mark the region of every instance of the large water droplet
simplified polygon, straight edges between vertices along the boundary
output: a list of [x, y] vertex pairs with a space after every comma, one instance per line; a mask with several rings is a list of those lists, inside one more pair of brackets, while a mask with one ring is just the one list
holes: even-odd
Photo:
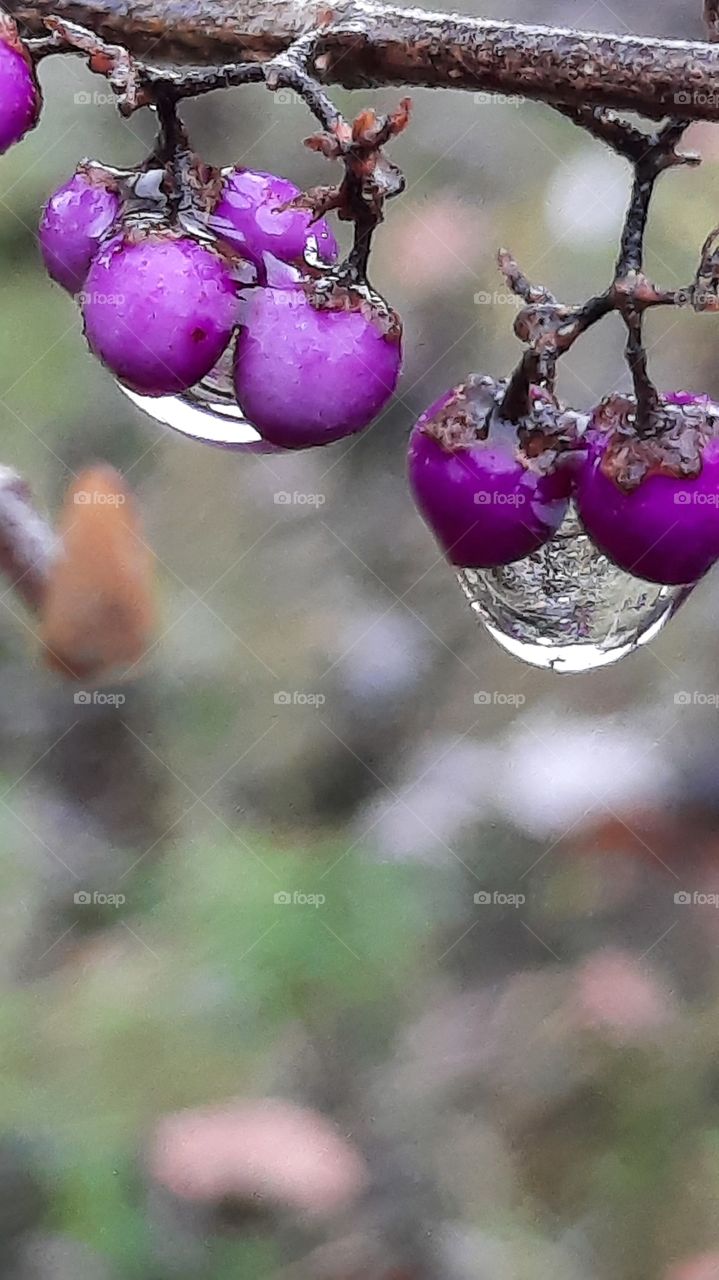
[[660, 586], [629, 576], [603, 556], [584, 533], [573, 510], [551, 542], [521, 562], [486, 570], [461, 570], [457, 578], [472, 608], [497, 642], [511, 654], [532, 665], [567, 673], [582, 673], [613, 663], [655, 638], [690, 593], [693, 586]]
[[201, 442], [240, 451], [263, 453], [282, 452], [278, 448], [265, 441], [250, 421], [245, 418], [235, 399], [232, 381], [231, 355], [229, 348], [217, 365], [205, 379], [187, 391], [176, 396], [152, 397], [136, 393], [118, 382], [118, 386], [133, 403], [152, 418], [175, 431]]

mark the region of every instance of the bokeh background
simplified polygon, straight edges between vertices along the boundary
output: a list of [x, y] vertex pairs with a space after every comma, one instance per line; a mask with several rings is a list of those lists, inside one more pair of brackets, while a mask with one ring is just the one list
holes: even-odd
[[[141, 162], [153, 138], [149, 112], [121, 122], [104, 82], [67, 57], [42, 65], [46, 105], [41, 127], [0, 164], [0, 410], [3, 462], [21, 471], [48, 512], [83, 465], [107, 459], [128, 477], [157, 557], [161, 620], [142, 676], [110, 690], [125, 703], [76, 704], [75, 688], [42, 669], [32, 618], [6, 593], [0, 611], [0, 1267], [9, 1280], [701, 1280], [719, 1277], [719, 911], [719, 581], [711, 575], [653, 645], [599, 674], [563, 678], [515, 663], [480, 630], [412, 505], [403, 479], [407, 433], [419, 411], [470, 370], [505, 374], [517, 359], [512, 303], [494, 265], [497, 247], [508, 244], [528, 274], [570, 302], [603, 288], [610, 275], [629, 184], [628, 167], [543, 106], [417, 91], [412, 126], [391, 150], [408, 179], [377, 238], [372, 281], [405, 316], [407, 361], [397, 402], [359, 439], [284, 459], [235, 456], [183, 439], [136, 412], [86, 350], [74, 304], [43, 276], [34, 235], [43, 201], [85, 155], [120, 165]], [[307, 186], [330, 179], [330, 164], [300, 146], [312, 124], [298, 103], [245, 88], [186, 106], [194, 145], [212, 162], [272, 168]], [[719, 219], [719, 131], [695, 125], [688, 136], [706, 162], [663, 179], [650, 221], [648, 270], [668, 287], [691, 280], [703, 238]], [[465, 10], [503, 18], [701, 38], [699, 2], [478, 0]], [[719, 393], [717, 320], [666, 311], [648, 318], [652, 368], [659, 385]], [[582, 409], [625, 382], [622, 324], [612, 318], [575, 348], [562, 369], [562, 395]], [[393, 104], [399, 94], [339, 94], [344, 110]], [[121, 906], [76, 903], [76, 895], [121, 894]]]

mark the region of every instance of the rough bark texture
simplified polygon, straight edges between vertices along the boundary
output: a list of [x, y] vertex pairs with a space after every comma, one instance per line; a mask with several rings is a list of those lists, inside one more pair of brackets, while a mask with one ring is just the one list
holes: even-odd
[[54, 14], [80, 24], [144, 57], [208, 66], [217, 62], [270, 59], [305, 31], [322, 26], [319, 73], [323, 81], [353, 87], [372, 85], [415, 85], [520, 94], [543, 100], [631, 109], [656, 119], [666, 115], [719, 120], [719, 48], [711, 43], [657, 40], [646, 37], [591, 34], [381, 5], [374, 0], [345, 0], [333, 6], [326, 0], [37, 0], [6, 0], [5, 7], [34, 33], [41, 33], [43, 17]]

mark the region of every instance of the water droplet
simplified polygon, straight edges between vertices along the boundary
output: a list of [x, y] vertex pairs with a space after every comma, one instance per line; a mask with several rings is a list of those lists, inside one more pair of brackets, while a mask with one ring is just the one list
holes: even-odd
[[234, 397], [231, 372], [231, 354], [229, 348], [218, 364], [205, 379], [189, 390], [176, 396], [151, 397], [139, 394], [118, 383], [119, 387], [130, 400], [152, 418], [179, 433], [204, 443], [239, 451], [259, 453], [270, 453], [283, 451], [265, 441], [250, 421], [245, 418]]
[[595, 548], [572, 510], [553, 541], [520, 562], [488, 570], [461, 570], [457, 578], [474, 611], [497, 642], [514, 656], [532, 665], [564, 673], [584, 673], [615, 662], [655, 638], [689, 595], [693, 586], [660, 586], [632, 577], [615, 566]]

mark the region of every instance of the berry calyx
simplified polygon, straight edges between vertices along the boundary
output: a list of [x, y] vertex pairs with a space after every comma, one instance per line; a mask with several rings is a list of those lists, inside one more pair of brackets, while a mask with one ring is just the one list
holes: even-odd
[[438, 399], [419, 419], [411, 432], [408, 462], [409, 483], [418, 508], [451, 563], [462, 568], [489, 568], [518, 561], [537, 550], [555, 534], [567, 512], [571, 486], [570, 471], [561, 455], [575, 444], [576, 415], [564, 413], [548, 395], [535, 387], [533, 413], [516, 425], [502, 420], [498, 412], [504, 387], [488, 377], [476, 375]]
[[8, 17], [0, 15], [0, 155], [22, 139], [28, 131], [35, 126], [39, 117], [42, 102], [41, 93], [30, 56], [18, 36], [15, 24]]
[[401, 366], [401, 323], [395, 313], [370, 289], [326, 279], [290, 288], [260, 288], [252, 292], [246, 304], [236, 346], [234, 380], [237, 399], [241, 409], [267, 441], [288, 448], [301, 448], [326, 444], [364, 429], [378, 414], [395, 389]]
[[635, 401], [613, 395], [595, 410], [586, 436], [587, 454], [577, 473], [576, 503], [587, 533], [601, 551], [628, 574], [663, 585], [694, 584], [719, 557], [719, 406], [712, 404], [707, 397], [681, 392], [663, 396], [658, 428], [655, 434], [640, 439], [635, 430]]
[[312, 220], [314, 214], [310, 210], [287, 207], [301, 192], [297, 186], [285, 178], [269, 173], [239, 168], [226, 174], [219, 198], [209, 224], [215, 234], [253, 261], [259, 269], [263, 267], [263, 255], [267, 254], [286, 262], [302, 262], [311, 249], [319, 262], [331, 265], [336, 263], [339, 251], [337, 243], [325, 219]]
[[51, 278], [72, 294], [79, 292], [83, 286], [93, 260], [103, 241], [107, 238], [119, 216], [121, 205], [120, 194], [107, 177], [103, 178], [102, 170], [89, 167], [80, 170], [51, 196], [44, 209], [39, 228], [39, 242], [45, 266]]
[[113, 238], [101, 248], [90, 269], [84, 288], [83, 312], [86, 336], [91, 349], [125, 385], [141, 394], [156, 396], [177, 393], [190, 388], [211, 371], [229, 342], [237, 316], [236, 286], [229, 266], [220, 255], [187, 236], [167, 230], [137, 231]]

